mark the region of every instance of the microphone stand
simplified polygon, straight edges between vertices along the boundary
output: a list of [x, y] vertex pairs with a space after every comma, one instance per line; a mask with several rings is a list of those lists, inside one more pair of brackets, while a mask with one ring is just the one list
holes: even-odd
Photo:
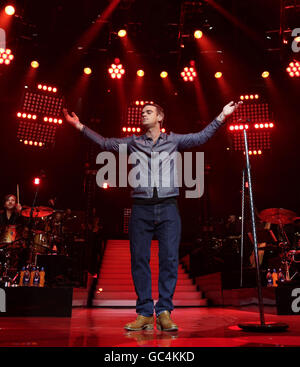
[[242, 174], [242, 209], [241, 232], [241, 238], [240, 253], [241, 257], [240, 270], [240, 286], [242, 289], [243, 283], [243, 267], [244, 247], [244, 219], [245, 211], [244, 213], [245, 201], [245, 169], [243, 169]]
[[[252, 188], [252, 184], [250, 163], [248, 151], [248, 145], [247, 134], [246, 129], [243, 130], [244, 136], [245, 152], [246, 160], [246, 164], [248, 183], [250, 203], [251, 218], [252, 226], [253, 237], [255, 258], [256, 270], [256, 277], [257, 285], [258, 299], [260, 318], [260, 323], [241, 323], [237, 325], [242, 329], [248, 331], [253, 331], [257, 332], [259, 331], [263, 332], [276, 331], [283, 331], [287, 329], [289, 325], [282, 323], [265, 323], [263, 300], [261, 278], [260, 274], [258, 253], [257, 242], [256, 228], [255, 217], [254, 204]], [[243, 183], [244, 185], [244, 178]], [[243, 228], [242, 233], [243, 235]]]

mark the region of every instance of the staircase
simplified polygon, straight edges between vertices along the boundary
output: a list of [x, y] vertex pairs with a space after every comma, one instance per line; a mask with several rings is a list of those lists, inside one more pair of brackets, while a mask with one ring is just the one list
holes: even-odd
[[[93, 302], [93, 306], [102, 306], [106, 307], [113, 306], [135, 306], [137, 297], [135, 291], [131, 275], [130, 248], [128, 240], [108, 240], [100, 271], [99, 277]], [[174, 306], [207, 306], [207, 300], [202, 298], [202, 293], [198, 291], [196, 286], [185, 272], [181, 265], [179, 265], [178, 272], [178, 279], [173, 300]], [[158, 264], [158, 241], [152, 241], [151, 248], [151, 254], [150, 263], [152, 275], [152, 294], [155, 301], [158, 299], [158, 275], [159, 271]]]

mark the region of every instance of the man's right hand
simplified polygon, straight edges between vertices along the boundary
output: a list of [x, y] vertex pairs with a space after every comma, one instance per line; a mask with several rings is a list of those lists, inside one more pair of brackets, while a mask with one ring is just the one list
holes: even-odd
[[79, 119], [77, 115], [73, 112], [72, 111], [71, 116], [68, 112], [66, 108], [63, 108], [63, 113], [66, 120], [66, 121], [79, 130], [82, 131], [83, 127], [83, 124], [81, 124]]

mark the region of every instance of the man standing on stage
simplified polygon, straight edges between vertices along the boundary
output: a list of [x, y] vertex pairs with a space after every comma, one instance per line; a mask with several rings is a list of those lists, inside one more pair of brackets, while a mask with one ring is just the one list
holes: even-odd
[[[178, 254], [181, 232], [181, 223], [177, 205], [177, 198], [180, 190], [173, 183], [173, 187], [162, 187], [161, 182], [156, 182], [149, 187], [135, 187], [132, 194], [133, 202], [129, 229], [131, 260], [131, 270], [137, 298], [136, 307], [137, 316], [136, 320], [125, 325], [125, 329], [134, 331], [145, 329], [152, 330], [154, 326], [154, 311], [157, 317], [156, 323], [158, 330], [173, 331], [178, 329], [177, 325], [173, 322], [170, 316], [171, 312], [174, 308], [172, 300], [176, 285], [178, 268]], [[146, 104], [142, 111], [142, 125], [145, 131], [145, 135], [120, 138], [105, 138], [82, 124], [74, 112], [70, 116], [65, 108], [63, 111], [66, 121], [79, 130], [87, 137], [99, 145], [101, 150], [119, 152], [119, 144], [126, 144], [129, 152], [142, 153], [147, 156], [148, 162], [143, 160], [139, 163], [143, 165], [144, 172], [148, 172], [148, 177], [151, 177], [151, 159], [154, 152], [159, 153], [165, 152], [170, 154], [199, 146], [203, 144], [212, 137], [228, 116], [236, 110], [240, 103], [229, 102], [223, 109], [220, 115], [201, 131], [197, 133], [187, 134], [161, 133], [161, 127], [164, 117], [163, 109], [159, 105], [153, 104]], [[159, 299], [155, 306], [152, 298], [151, 285], [150, 254], [151, 240], [156, 234], [159, 244]]]

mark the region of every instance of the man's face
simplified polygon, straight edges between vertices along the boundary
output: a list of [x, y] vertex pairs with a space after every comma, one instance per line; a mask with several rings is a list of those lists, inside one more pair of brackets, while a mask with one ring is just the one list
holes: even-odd
[[12, 196], [10, 196], [5, 202], [4, 207], [7, 209], [14, 209], [16, 205], [16, 199]]
[[142, 125], [146, 127], [146, 128], [150, 128], [155, 126], [161, 122], [163, 120], [162, 119], [161, 115], [158, 114], [157, 109], [155, 106], [147, 105], [143, 108], [142, 113]]

